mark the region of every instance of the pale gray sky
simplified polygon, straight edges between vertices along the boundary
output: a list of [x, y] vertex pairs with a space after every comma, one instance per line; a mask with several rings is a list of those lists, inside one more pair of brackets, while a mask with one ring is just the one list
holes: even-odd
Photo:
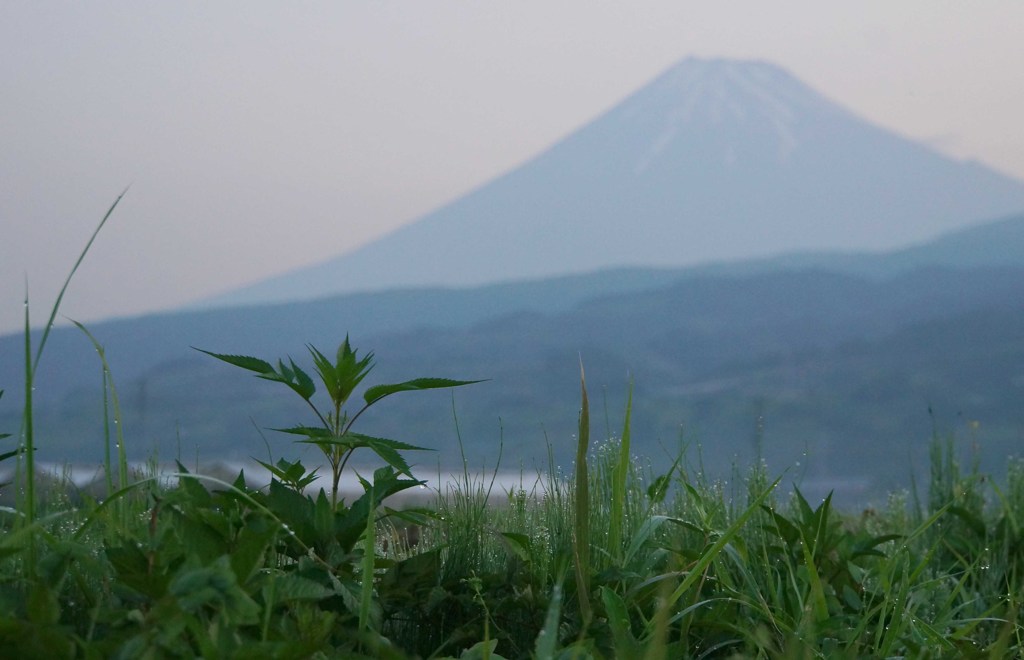
[[18, 329], [27, 274], [35, 324], [42, 323], [61, 282], [104, 211], [127, 184], [132, 187], [67, 293], [65, 314], [84, 321], [172, 307], [351, 250], [513, 167], [602, 111], [688, 55], [763, 59], [776, 63], [861, 116], [958, 157], [973, 158], [1024, 180], [1024, 85], [1019, 84], [1024, 55], [1024, 3], [927, 0], [837, 3], [811, 1], [745, 2], [486, 0], [336, 2], [4, 2], [0, 9], [0, 333]]

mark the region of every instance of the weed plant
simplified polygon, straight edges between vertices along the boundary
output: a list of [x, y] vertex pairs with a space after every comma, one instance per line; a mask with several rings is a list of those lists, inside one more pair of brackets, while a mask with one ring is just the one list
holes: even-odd
[[[660, 471], [630, 455], [630, 399], [620, 436], [591, 444], [586, 380], [582, 377], [576, 465], [566, 474], [552, 465], [508, 492], [494, 493], [493, 481], [465, 469], [460, 480], [438, 487], [433, 507], [393, 510], [390, 496], [426, 484], [413, 476], [401, 455], [411, 445], [352, 433], [352, 421], [385, 396], [404, 391], [461, 385], [466, 381], [417, 380], [365, 389], [362, 406], [350, 416], [344, 406], [373, 364], [344, 341], [332, 360], [310, 346], [317, 373], [331, 401], [326, 412], [313, 403], [314, 381], [291, 360], [273, 365], [255, 358], [212, 354], [269, 380], [282, 382], [309, 403], [318, 425], [284, 429], [320, 447], [331, 470], [331, 488], [316, 488], [317, 471], [285, 458], [269, 464], [270, 484], [254, 489], [242, 473], [229, 482], [178, 468], [169, 481], [152, 466], [140, 473], [128, 470], [115, 388], [99, 341], [89, 336], [100, 357], [105, 397], [102, 413], [116, 427], [105, 448], [103, 497], [68, 497], [72, 485], [66, 472], [46, 485], [35, 473], [31, 397], [26, 402], [19, 446], [0, 457], [23, 462], [14, 485], [24, 492], [16, 508], [0, 509], [0, 658], [249, 658], [643, 658], [1020, 657], [1024, 651], [1024, 627], [1019, 623], [1024, 577], [1024, 460], [1010, 460], [1001, 482], [957, 462], [952, 439], [935, 438], [926, 492], [896, 493], [879, 509], [842, 513], [829, 497], [812, 503], [797, 489], [785, 499], [763, 463], [733, 476], [731, 488], [688, 466], [682, 453]], [[383, 463], [351, 501], [340, 499], [336, 483], [352, 452], [362, 447], [374, 451]], [[26, 328], [26, 390], [30, 391], [47, 332], [33, 355]]]

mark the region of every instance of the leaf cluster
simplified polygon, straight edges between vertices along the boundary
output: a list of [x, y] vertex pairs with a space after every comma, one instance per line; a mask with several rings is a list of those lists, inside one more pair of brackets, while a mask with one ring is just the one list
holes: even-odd
[[302, 437], [301, 442], [316, 445], [327, 459], [332, 471], [332, 502], [337, 504], [340, 479], [348, 460], [357, 449], [368, 449], [400, 473], [412, 477], [410, 467], [400, 452], [425, 448], [394, 440], [355, 433], [351, 429], [356, 420], [372, 406], [395, 393], [455, 387], [481, 382], [477, 380], [456, 380], [444, 378], [418, 378], [398, 383], [377, 385], [366, 388], [363, 394], [363, 404], [352, 413], [345, 406], [375, 365], [372, 352], [360, 358], [346, 336], [337, 349], [333, 361], [313, 345], [306, 345], [313, 360], [315, 372], [330, 400], [329, 408], [325, 411], [312, 402], [318, 388], [312, 377], [290, 358], [278, 360], [276, 367], [269, 362], [256, 357], [215, 353], [201, 349], [195, 349], [227, 363], [255, 373], [259, 378], [284, 384], [306, 402], [318, 421], [318, 425], [300, 425], [274, 430]]

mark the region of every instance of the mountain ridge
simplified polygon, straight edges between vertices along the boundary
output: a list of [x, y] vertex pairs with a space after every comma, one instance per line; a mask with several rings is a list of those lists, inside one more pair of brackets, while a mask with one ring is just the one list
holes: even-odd
[[315, 298], [336, 293], [414, 286], [469, 286], [584, 272], [613, 267], [674, 267], [757, 258], [798, 251], [891, 249], [926, 240], [979, 219], [1006, 215], [1024, 210], [1024, 184], [975, 163], [955, 161], [860, 119], [767, 62], [689, 59], [677, 64], [615, 106], [518, 167], [373, 242], [329, 260], [204, 301], [203, 306]]
[[[1024, 382], [1024, 347], [1019, 340], [1024, 311], [1024, 266], [990, 269], [913, 269], [891, 278], [872, 279], [815, 269], [744, 275], [702, 275], [647, 290], [593, 297], [558, 313], [521, 311], [449, 328], [409, 325], [352, 337], [356, 347], [379, 355], [373, 382], [396, 382], [420, 375], [492, 379], [458, 392], [456, 431], [451, 393], [394, 398], [385, 414], [367, 417], [365, 428], [375, 436], [404, 438], [439, 451], [423, 459], [448, 469], [465, 457], [474, 467], [494, 458], [499, 439], [511, 464], [542, 461], [546, 436], [556, 465], [571, 460], [578, 401], [579, 358], [586, 362], [588, 386], [615, 414], [625, 397], [626, 382], [635, 381], [633, 451], [653, 459], [682, 432], [705, 447], [702, 459], [712, 474], [723, 474], [733, 459], [764, 455], [774, 470], [788, 467], [806, 451], [815, 457], [811, 467], [826, 474], [893, 480], [907, 475], [908, 464], [889, 459], [894, 442], [919, 459], [931, 430], [926, 411], [934, 406], [937, 428], [944, 430], [964, 414], [985, 424], [984, 470], [1018, 450], [1024, 423], [1019, 402]], [[155, 360], [133, 375], [116, 366], [124, 347], [101, 328], [92, 331], [108, 348], [132, 459], [200, 454], [205, 461], [263, 455], [257, 427], [282, 427], [303, 421], [310, 412], [272, 385], [183, 347], [173, 357]], [[99, 364], [83, 337], [77, 346], [81, 360], [69, 359], [63, 344], [73, 333], [54, 334], [38, 375], [36, 434], [40, 459], [96, 460], [103, 445]], [[302, 347], [311, 337], [294, 328], [262, 349], [252, 350], [253, 327], [206, 321], [220, 333], [203, 337], [201, 348], [273, 359], [291, 354], [301, 366], [309, 362]], [[329, 352], [346, 331], [329, 327], [311, 342]], [[20, 409], [6, 398], [0, 417], [1, 429], [15, 429]], [[267, 435], [273, 454], [298, 452], [286, 438]], [[765, 418], [761, 450], [754, 445], [756, 420]], [[55, 395], [55, 382], [75, 380], [74, 386]], [[152, 325], [128, 330], [146, 336]]]

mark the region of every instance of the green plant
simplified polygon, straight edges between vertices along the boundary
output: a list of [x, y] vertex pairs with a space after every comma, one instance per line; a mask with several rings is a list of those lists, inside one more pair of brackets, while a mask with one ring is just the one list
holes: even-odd
[[35, 448], [34, 426], [33, 393], [35, 386], [35, 375], [48, 338], [64, 296], [71, 281], [99, 233], [127, 191], [127, 188], [111, 205], [91, 236], [65, 280], [51, 309], [51, 313], [45, 326], [33, 359], [32, 352], [29, 306], [29, 299], [26, 284], [24, 329], [25, 395], [23, 418], [23, 440], [22, 451], [25, 457], [25, 490], [27, 522], [32, 523], [35, 518], [36, 507], [34, 454]]
[[[346, 337], [337, 350], [334, 362], [312, 345], [307, 346], [313, 358], [316, 372], [331, 400], [331, 407], [325, 414], [311, 400], [317, 388], [312, 378], [289, 357], [288, 364], [279, 359], [276, 368], [268, 362], [254, 357], [222, 354], [196, 349], [225, 362], [256, 373], [257, 377], [285, 384], [309, 405], [321, 425], [317, 426], [303, 425], [275, 430], [305, 437], [302, 441], [316, 445], [324, 454], [332, 470], [332, 504], [336, 505], [340, 479], [348, 461], [356, 449], [368, 448], [401, 473], [412, 477], [409, 466], [399, 452], [406, 450], [423, 450], [423, 448], [394, 440], [363, 435], [352, 431], [353, 424], [369, 408], [391, 394], [402, 392], [454, 387], [482, 382], [478, 380], [469, 381], [440, 378], [419, 378], [399, 383], [377, 385], [366, 389], [363, 395], [364, 403], [352, 416], [344, 408], [353, 394], [374, 366], [373, 352], [360, 359]], [[264, 463], [269, 470], [273, 467]]]

